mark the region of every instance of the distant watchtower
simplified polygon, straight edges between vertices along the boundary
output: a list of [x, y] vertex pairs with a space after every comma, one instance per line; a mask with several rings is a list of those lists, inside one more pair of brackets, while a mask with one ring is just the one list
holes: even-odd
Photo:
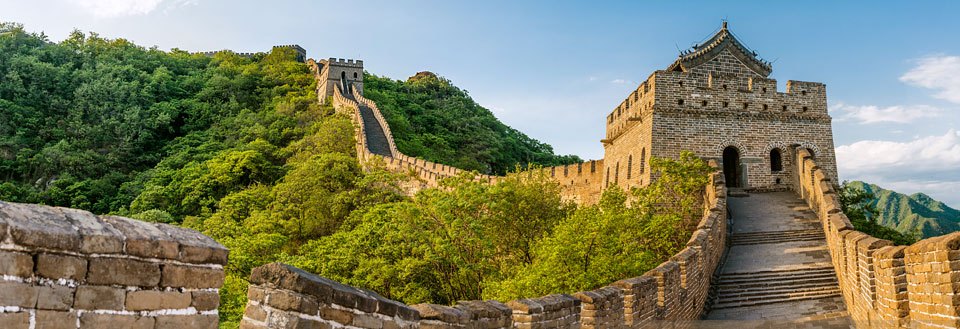
[[707, 41], [683, 52], [667, 69], [654, 72], [607, 116], [606, 129], [603, 186], [645, 186], [652, 180], [648, 162], [651, 156], [677, 158], [681, 151], [691, 151], [703, 158], [715, 159], [722, 163], [727, 185], [736, 188], [784, 188], [793, 183], [792, 151], [798, 148], [808, 149], [817, 158], [817, 162], [835, 182], [837, 176], [831, 122], [827, 109], [825, 84], [814, 82], [788, 81], [784, 92], [778, 92], [776, 80], [768, 78], [773, 69], [770, 63], [762, 60], [735, 37], [724, 22], [720, 30]]
[[318, 92], [322, 102], [326, 102], [327, 97], [333, 96], [335, 86], [340, 86], [345, 94], [351, 91], [351, 85], [361, 96], [363, 93], [363, 60], [329, 58], [325, 60], [319, 60], [317, 64], [320, 71], [320, 76], [318, 88]]

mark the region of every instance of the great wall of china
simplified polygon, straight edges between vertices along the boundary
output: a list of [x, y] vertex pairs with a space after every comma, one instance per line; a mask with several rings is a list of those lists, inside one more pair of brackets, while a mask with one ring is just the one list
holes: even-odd
[[[960, 327], [960, 232], [922, 240], [910, 246], [898, 246], [855, 230], [839, 205], [832, 142], [807, 140], [791, 123], [807, 129], [827, 120], [823, 84], [791, 82], [787, 93], [800, 109], [765, 112], [779, 105], [763, 86], [771, 80], [755, 76], [744, 79], [712, 73], [697, 77], [695, 68], [706, 54], [749, 68], [754, 73], [770, 73], [762, 61], [746, 65], [742, 48], [721, 33], [713, 42], [682, 56], [668, 74], [660, 71], [637, 91], [667, 86], [673, 95], [687, 95], [686, 104], [672, 97], [661, 102], [701, 107], [691, 110], [697, 117], [720, 116], [709, 102], [727, 105], [731, 100], [744, 103], [741, 120], [783, 120], [787, 134], [801, 134], [799, 140], [776, 143], [722, 138], [705, 157], [717, 168], [703, 191], [703, 217], [684, 249], [654, 269], [638, 277], [624, 279], [594, 290], [510, 301], [462, 301], [453, 306], [428, 304], [406, 305], [363, 289], [347, 286], [281, 263], [268, 264], [253, 270], [242, 328], [627, 328], [764, 326], [949, 328]], [[0, 328], [217, 328], [218, 292], [223, 283], [228, 251], [214, 240], [188, 229], [63, 208], [0, 202]], [[357, 148], [359, 161], [382, 161], [389, 169], [415, 172], [425, 186], [434, 186], [440, 179], [460, 174], [461, 170], [403, 155], [395, 148], [388, 125], [374, 102], [362, 97], [362, 62], [331, 60], [307, 61], [317, 77], [320, 102], [329, 96], [335, 108], [353, 118], [357, 128]], [[618, 185], [619, 169], [612, 178], [606, 160], [543, 169], [568, 188], [570, 199], [590, 203], [603, 188]], [[643, 103], [633, 94], [608, 118], [607, 148], [629, 131], [627, 125], [654, 125], [657, 118], [677, 119], [646, 108], [662, 101]], [[641, 186], [650, 180], [642, 159], [633, 176], [632, 154], [627, 154], [625, 181], [621, 186]], [[701, 102], [683, 88], [702, 88], [718, 97]], [[774, 150], [783, 167], [766, 174], [757, 171], [773, 160]], [[653, 135], [636, 137], [648, 145], [638, 158], [654, 154]], [[733, 146], [745, 156], [744, 163], [725, 153]], [[494, 183], [498, 177], [477, 175], [477, 179]], [[750, 197], [727, 197], [731, 190]], [[722, 101], [728, 86], [734, 97]], [[668, 114], [686, 109], [670, 107]], [[660, 81], [656, 76], [679, 77]], [[770, 159], [758, 157], [769, 152]]]

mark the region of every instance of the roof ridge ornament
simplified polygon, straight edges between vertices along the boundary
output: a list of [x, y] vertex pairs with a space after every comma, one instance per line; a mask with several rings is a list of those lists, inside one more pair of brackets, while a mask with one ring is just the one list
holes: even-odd
[[732, 32], [728, 28], [728, 23], [725, 19], [722, 23], [721, 29], [706, 41], [695, 45], [688, 51], [682, 52], [678, 59], [668, 67], [668, 70], [685, 72], [695, 67], [710, 61], [719, 55], [725, 49], [729, 49], [731, 53], [752, 71], [757, 74], [767, 78], [772, 71], [772, 64], [759, 58], [757, 53], [740, 42]]

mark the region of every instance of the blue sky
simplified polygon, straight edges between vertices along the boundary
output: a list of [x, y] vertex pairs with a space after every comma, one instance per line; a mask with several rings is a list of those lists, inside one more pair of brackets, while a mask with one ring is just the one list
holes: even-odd
[[773, 76], [783, 86], [788, 79], [826, 82], [842, 179], [862, 179], [907, 193], [923, 191], [956, 207], [960, 202], [960, 136], [957, 131], [960, 111], [960, 45], [955, 34], [960, 31], [959, 4], [947, 1], [847, 2], [748, 2], [736, 3], [660, 1], [655, 2], [475, 1], [242, 1], [213, 0], [72, 0], [26, 1], [0, 0], [0, 20], [24, 23], [28, 30], [45, 32], [54, 42], [62, 39], [75, 28], [163, 49], [260, 51], [276, 44], [298, 43], [308, 50], [308, 57], [362, 58], [368, 71], [400, 80], [426, 69], [449, 78], [509, 125], [554, 146], [558, 153], [573, 153], [585, 158], [601, 158], [604, 116], [653, 71], [667, 67], [681, 50], [709, 36], [725, 17], [738, 37], [767, 60], [775, 61]]

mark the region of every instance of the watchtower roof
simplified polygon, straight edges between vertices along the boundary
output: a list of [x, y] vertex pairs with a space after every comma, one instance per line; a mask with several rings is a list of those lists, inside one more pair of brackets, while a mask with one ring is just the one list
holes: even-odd
[[708, 62], [720, 55], [722, 51], [726, 49], [752, 71], [764, 77], [768, 76], [772, 71], [772, 64], [759, 58], [756, 52], [750, 49], [740, 42], [727, 27], [727, 22], [723, 22], [721, 29], [708, 40], [701, 44], [695, 45], [689, 50], [682, 51], [677, 60], [667, 68], [671, 71], [681, 71], [685, 72], [695, 67]]

